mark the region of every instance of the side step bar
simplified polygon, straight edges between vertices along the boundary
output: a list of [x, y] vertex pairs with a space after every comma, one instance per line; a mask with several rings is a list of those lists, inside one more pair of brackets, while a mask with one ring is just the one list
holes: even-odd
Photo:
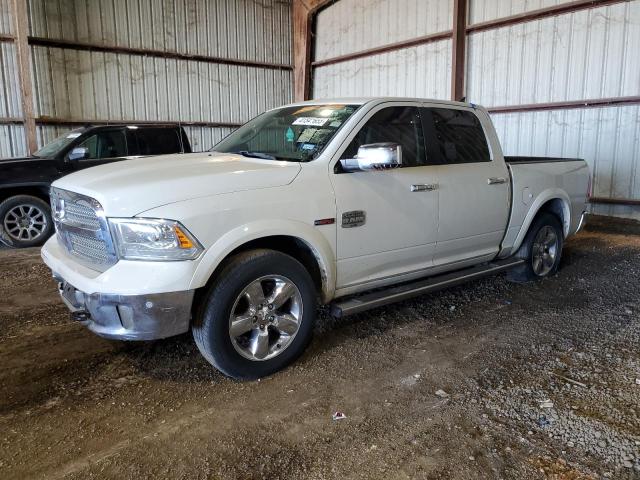
[[353, 314], [425, 294], [433, 292], [504, 271], [523, 264], [525, 260], [509, 258], [504, 260], [500, 260], [485, 264], [431, 277], [392, 287], [338, 300], [330, 304], [330, 314], [338, 318]]

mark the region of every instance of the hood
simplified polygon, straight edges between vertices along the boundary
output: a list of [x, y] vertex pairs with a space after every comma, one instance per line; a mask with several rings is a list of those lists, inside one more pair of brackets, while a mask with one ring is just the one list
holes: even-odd
[[0, 159], [0, 187], [6, 186], [11, 187], [21, 185], [49, 185], [53, 179], [60, 177], [59, 164], [56, 160], [46, 158], [32, 157], [24, 157], [20, 158], [14, 158]]
[[45, 160], [43, 159], [38, 157], [32, 156], [30, 157], [18, 157], [4, 158], [0, 158], [0, 166], [8, 164], [17, 163], [29, 162]]
[[215, 195], [255, 189], [281, 186], [291, 183], [301, 169], [298, 163], [247, 158], [239, 155], [205, 152], [192, 154], [166, 155], [112, 163], [91, 168], [74, 173], [54, 182], [53, 186], [92, 197], [101, 202], [107, 216], [130, 217], [150, 209], [175, 202]]

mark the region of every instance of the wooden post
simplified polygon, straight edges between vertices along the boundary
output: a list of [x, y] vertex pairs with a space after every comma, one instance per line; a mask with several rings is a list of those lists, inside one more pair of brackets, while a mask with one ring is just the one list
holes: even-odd
[[33, 107], [33, 96], [31, 76], [31, 61], [30, 48], [28, 42], [28, 20], [26, 0], [13, 0], [13, 10], [15, 37], [20, 86], [21, 98], [26, 138], [27, 153], [32, 154], [37, 150], [36, 129]]
[[465, 96], [466, 56], [466, 35], [467, 13], [467, 0], [453, 0], [453, 25], [452, 48], [451, 96], [451, 99], [455, 101], [461, 101]]
[[312, 21], [314, 13], [323, 6], [335, 0], [293, 0], [292, 14], [293, 20], [293, 58], [294, 68], [293, 72], [294, 88], [294, 100], [299, 101], [308, 100], [311, 96], [311, 83]]

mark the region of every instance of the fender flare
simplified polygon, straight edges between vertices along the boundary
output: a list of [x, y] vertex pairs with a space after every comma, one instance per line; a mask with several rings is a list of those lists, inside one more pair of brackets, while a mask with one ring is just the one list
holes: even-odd
[[515, 239], [511, 252], [514, 253], [518, 251], [533, 221], [540, 211], [543, 205], [552, 200], [560, 200], [562, 204], [563, 214], [562, 227], [563, 225], [563, 234], [565, 238], [569, 235], [569, 230], [571, 223], [571, 217], [570, 200], [568, 195], [564, 190], [557, 188], [549, 188], [541, 192], [536, 198], [532, 204]]
[[200, 288], [206, 284], [216, 269], [234, 250], [251, 241], [273, 236], [288, 236], [304, 242], [314, 254], [321, 273], [322, 287], [322, 297], [325, 302], [333, 298], [336, 282], [336, 262], [333, 250], [326, 238], [313, 226], [299, 221], [275, 219], [261, 219], [237, 227], [224, 234], [212, 245], [205, 252], [192, 278], [190, 288]]

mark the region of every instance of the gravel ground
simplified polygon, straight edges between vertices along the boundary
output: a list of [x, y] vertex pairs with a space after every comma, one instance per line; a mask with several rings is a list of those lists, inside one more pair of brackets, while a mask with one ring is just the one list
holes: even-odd
[[[0, 478], [106, 478], [129, 479], [152, 478], [392, 478], [466, 479], [471, 478], [535, 479], [640, 478], [640, 226], [595, 220], [589, 229], [566, 243], [562, 268], [556, 277], [534, 284], [508, 284], [503, 277], [492, 278], [342, 320], [321, 318], [311, 349], [292, 368], [260, 382], [239, 383], [222, 377], [201, 358], [188, 335], [147, 344], [104, 341], [71, 322], [37, 250], [0, 251], [0, 386]], [[331, 420], [335, 410], [347, 414], [344, 420]]]

